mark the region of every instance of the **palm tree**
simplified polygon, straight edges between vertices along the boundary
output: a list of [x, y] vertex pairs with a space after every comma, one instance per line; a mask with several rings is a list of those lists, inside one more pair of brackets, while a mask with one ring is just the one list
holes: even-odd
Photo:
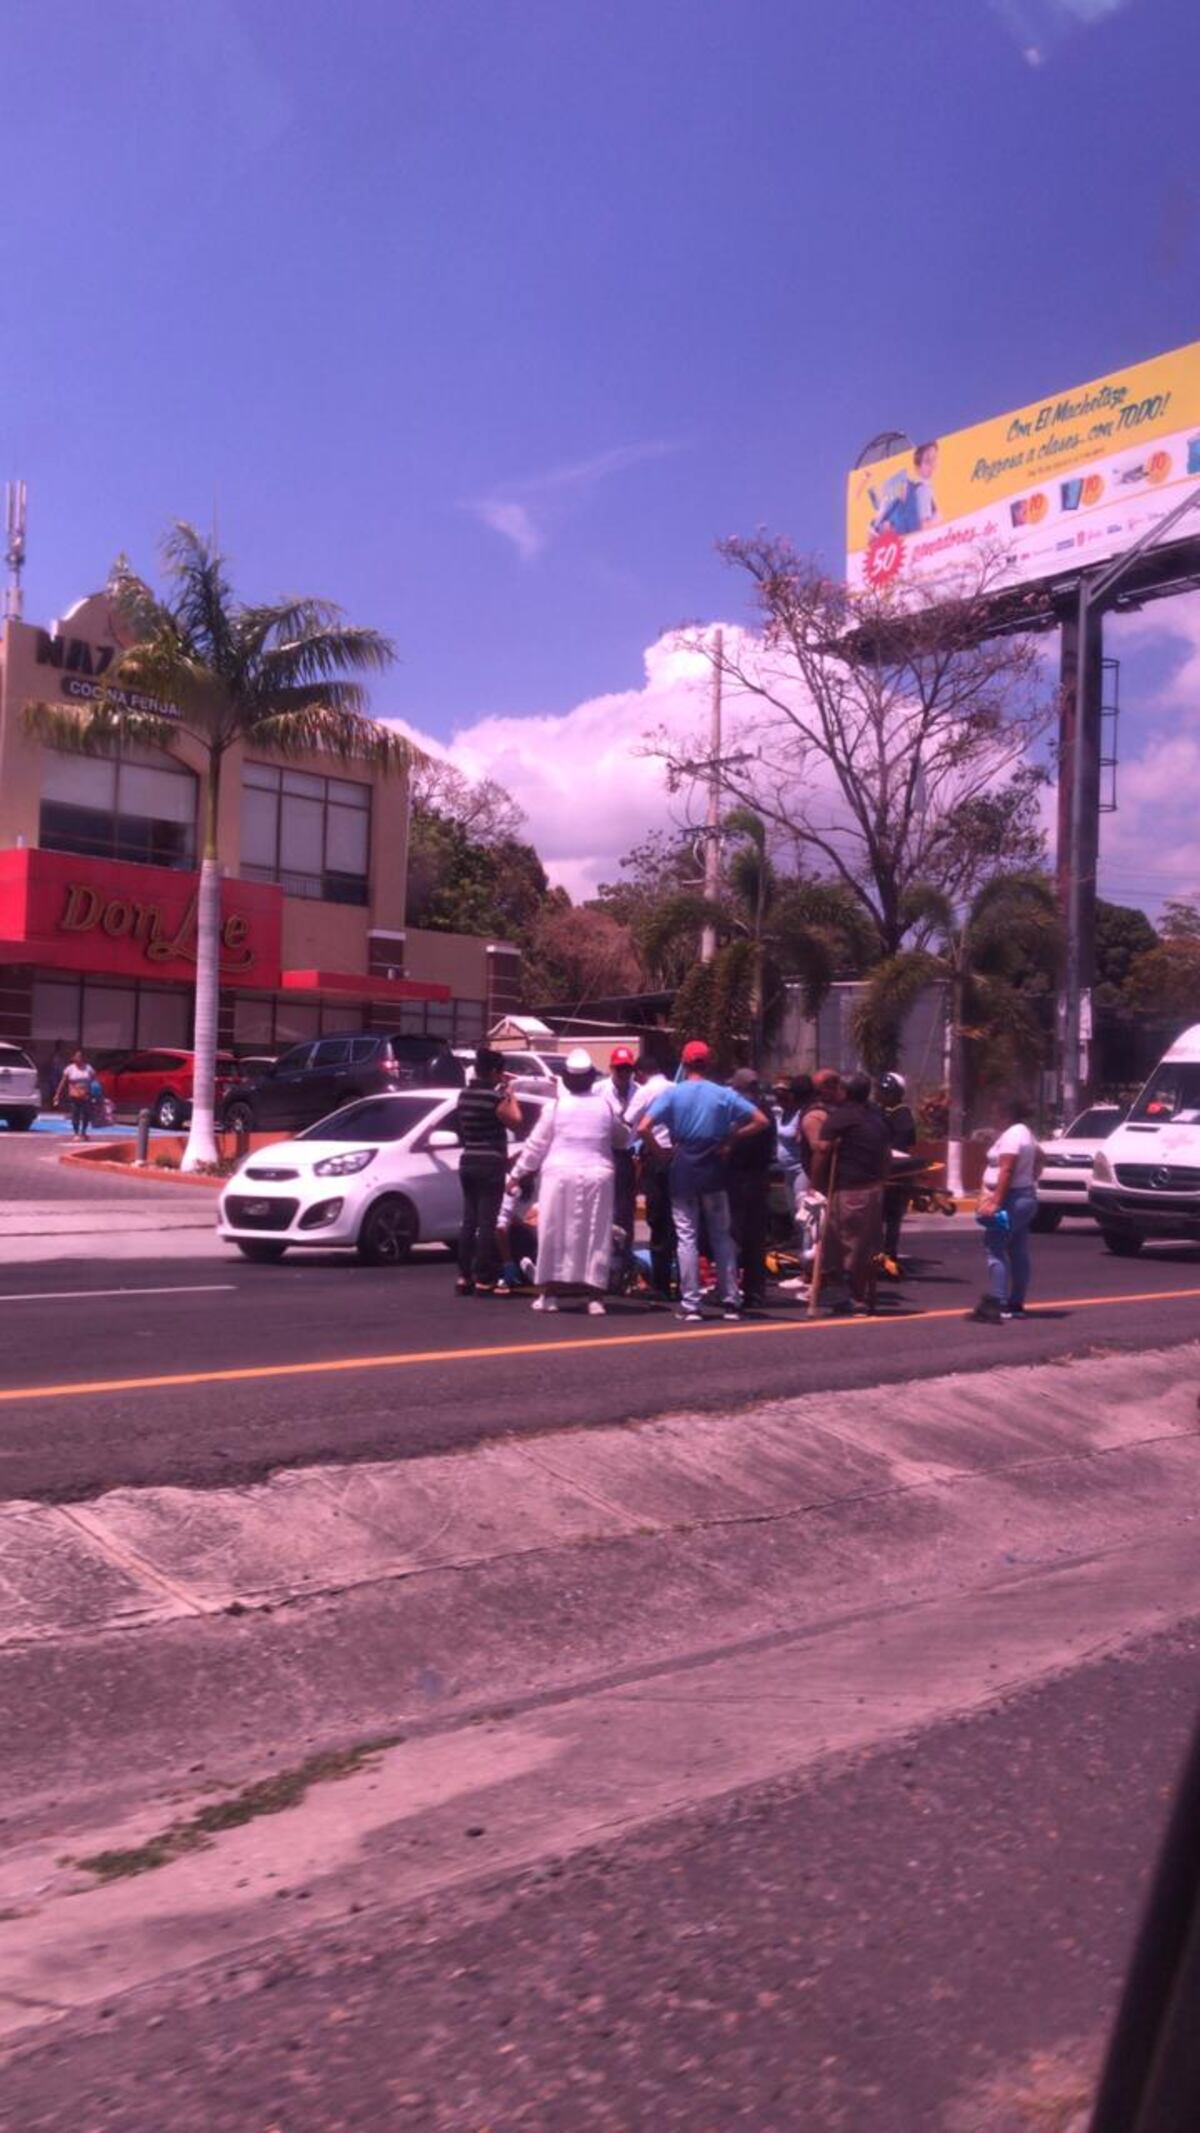
[[946, 988], [945, 1070], [948, 1106], [947, 1186], [952, 1193], [962, 1193], [962, 1153], [968, 1044], [976, 1046], [976, 1058], [1013, 1074], [1044, 1051], [1044, 1029], [1037, 1012], [1037, 985], [1054, 979], [1062, 946], [1059, 909], [1049, 882], [1040, 874], [1017, 871], [995, 875], [977, 893], [963, 913], [941, 889], [916, 885], [904, 900], [903, 918], [915, 944], [878, 964], [870, 974], [854, 1018], [855, 1035], [866, 1065], [876, 1073], [894, 1065], [903, 1023], [921, 990], [933, 983]]
[[767, 826], [753, 810], [739, 806], [724, 819], [723, 837], [734, 840], [724, 856], [724, 893], [714, 902], [695, 891], [683, 890], [665, 897], [639, 932], [638, 944], [650, 968], [665, 969], [683, 943], [694, 949], [705, 927], [713, 930], [719, 944], [712, 966], [694, 965], [676, 999], [688, 1014], [729, 1019], [716, 1011], [720, 1001], [750, 1034], [755, 1057], [783, 1008], [786, 979], [801, 981], [806, 1013], [815, 1014], [841, 966], [869, 962], [878, 945], [858, 899], [838, 883], [781, 878], [769, 852]]
[[[131, 647], [115, 660], [97, 697], [85, 705], [31, 704], [25, 717], [32, 732], [53, 747], [95, 754], [121, 743], [171, 749], [183, 734], [198, 748], [202, 763], [203, 843], [197, 909], [193, 1111], [182, 1168], [193, 1170], [216, 1166], [214, 1099], [219, 978], [220, 868], [217, 837], [222, 768], [230, 748], [244, 742], [286, 758], [322, 757], [360, 761], [391, 772], [405, 771], [417, 758], [407, 740], [365, 716], [366, 692], [354, 675], [385, 670], [395, 655], [389, 641], [375, 631], [346, 623], [340, 609], [328, 601], [300, 598], [247, 606], [235, 600], [221, 552], [189, 525], [177, 521], [162, 545], [168, 592], [162, 599], [120, 558], [110, 580], [110, 594]], [[127, 707], [131, 690], [171, 707], [171, 715]]]

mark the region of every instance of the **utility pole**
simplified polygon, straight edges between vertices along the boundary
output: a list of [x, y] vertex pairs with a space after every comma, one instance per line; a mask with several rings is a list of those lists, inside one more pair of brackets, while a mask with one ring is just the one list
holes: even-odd
[[26, 548], [26, 485], [24, 481], [9, 481], [6, 485], [6, 537], [5, 560], [9, 575], [4, 594], [4, 619], [21, 619], [23, 612], [22, 570], [24, 565]]
[[[704, 894], [707, 902], [716, 903], [720, 890], [721, 750], [722, 746], [723, 632], [719, 626], [714, 633], [710, 711], [710, 734], [707, 813], [704, 865]], [[702, 964], [712, 962], [716, 952], [716, 932], [710, 924], [702, 929], [700, 955]]]

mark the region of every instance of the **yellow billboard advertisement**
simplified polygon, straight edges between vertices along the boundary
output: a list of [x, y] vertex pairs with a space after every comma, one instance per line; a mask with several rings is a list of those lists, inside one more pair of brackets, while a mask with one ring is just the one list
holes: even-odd
[[1132, 545], [1200, 483], [1200, 343], [1193, 344], [959, 432], [918, 442], [914, 448], [853, 472], [848, 482], [848, 583], [859, 588], [924, 581], [987, 561], [992, 582], [1012, 585], [1047, 578], [1117, 555]]

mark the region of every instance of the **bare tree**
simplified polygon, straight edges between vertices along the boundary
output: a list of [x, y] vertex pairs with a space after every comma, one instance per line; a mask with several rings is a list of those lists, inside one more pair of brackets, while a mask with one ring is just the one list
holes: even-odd
[[443, 759], [428, 757], [413, 772], [411, 783], [413, 809], [437, 815], [457, 825], [475, 843], [488, 850], [510, 839], [519, 839], [525, 826], [526, 814], [505, 787], [490, 777], [474, 782], [456, 766]]
[[[907, 931], [906, 898], [915, 885], [933, 886], [959, 903], [997, 870], [1035, 866], [1043, 855], [1037, 789], [1044, 776], [1028, 759], [1053, 710], [1036, 646], [1028, 634], [990, 635], [992, 575], [987, 569], [968, 582], [859, 592], [833, 580], [779, 539], [764, 535], [722, 543], [723, 556], [752, 580], [758, 630], [696, 633], [696, 647], [721, 668], [737, 740], [723, 755], [716, 771], [725, 792], [763, 817], [776, 847], [792, 845], [801, 871], [819, 870], [850, 889], [870, 918], [885, 956], [897, 953]], [[676, 787], [708, 778], [710, 765], [703, 747], [656, 742]]]

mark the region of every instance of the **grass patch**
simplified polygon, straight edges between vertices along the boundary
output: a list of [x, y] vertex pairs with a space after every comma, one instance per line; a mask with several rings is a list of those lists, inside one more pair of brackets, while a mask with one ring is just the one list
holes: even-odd
[[137, 1847], [107, 1849], [72, 1862], [102, 1880], [109, 1881], [155, 1870], [184, 1855], [208, 1847], [215, 1836], [266, 1815], [281, 1813], [301, 1803], [312, 1785], [344, 1779], [371, 1765], [380, 1754], [399, 1743], [405, 1736], [398, 1734], [370, 1740], [348, 1749], [317, 1753], [296, 1767], [253, 1782], [231, 1796], [198, 1809], [193, 1815], [177, 1822]]

